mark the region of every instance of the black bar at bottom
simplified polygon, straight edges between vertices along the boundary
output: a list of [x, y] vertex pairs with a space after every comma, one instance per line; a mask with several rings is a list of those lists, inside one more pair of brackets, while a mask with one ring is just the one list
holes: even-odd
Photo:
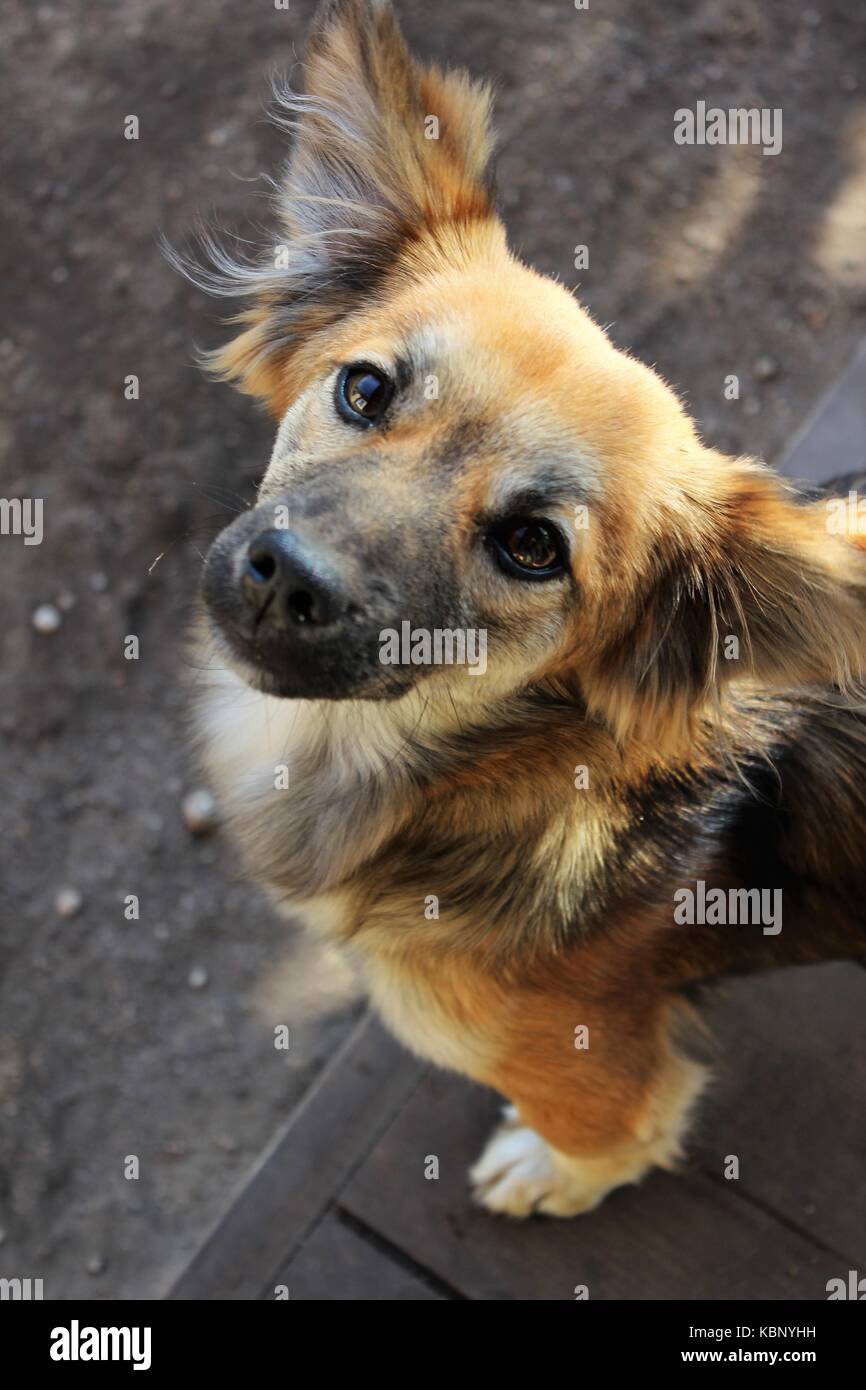
[[[411, 1358], [405, 1308], [397, 1329], [391, 1318], [379, 1324], [373, 1311], [365, 1311], [363, 1324], [358, 1312], [292, 1302], [290, 1298], [271, 1303], [139, 1302], [0, 1302], [0, 1330], [4, 1363], [24, 1372], [48, 1372], [51, 1377], [98, 1376], [100, 1369], [158, 1379], [189, 1371], [228, 1375], [309, 1374], [316, 1364], [333, 1373], [337, 1348], [342, 1346], [359, 1372], [375, 1335], [375, 1360], [380, 1367], [392, 1357], [391, 1370], [402, 1381], [420, 1372], [428, 1383], [437, 1347], [446, 1367], [453, 1364], [454, 1345], [441, 1338], [442, 1324], [421, 1324], [423, 1358], [416, 1367]], [[556, 1341], [550, 1356], [586, 1368], [589, 1355], [611, 1370], [667, 1371], [670, 1367], [715, 1364], [812, 1365], [826, 1372], [849, 1367], [862, 1342], [864, 1312], [847, 1299], [816, 1303], [792, 1302], [731, 1303], [592, 1302], [576, 1300], [563, 1321], [550, 1325], [558, 1333], [577, 1334], [580, 1340]], [[318, 1331], [328, 1332], [347, 1324], [358, 1328], [358, 1341], [310, 1340]], [[484, 1343], [483, 1358], [487, 1376], [499, 1346], [509, 1358], [515, 1349], [513, 1335], [496, 1344]], [[507, 1329], [512, 1334], [521, 1330], [512, 1320]], [[536, 1365], [540, 1347], [534, 1342]]]

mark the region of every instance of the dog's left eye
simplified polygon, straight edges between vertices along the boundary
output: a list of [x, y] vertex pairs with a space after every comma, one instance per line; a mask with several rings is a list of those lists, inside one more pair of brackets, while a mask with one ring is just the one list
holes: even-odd
[[501, 569], [516, 577], [532, 579], [550, 579], [562, 574], [565, 567], [565, 546], [557, 527], [549, 521], [515, 517], [497, 525], [489, 534], [489, 540]]
[[341, 415], [354, 424], [373, 424], [380, 420], [393, 395], [393, 387], [391, 381], [381, 369], [365, 364], [355, 364], [343, 368], [338, 378], [336, 388], [336, 404]]

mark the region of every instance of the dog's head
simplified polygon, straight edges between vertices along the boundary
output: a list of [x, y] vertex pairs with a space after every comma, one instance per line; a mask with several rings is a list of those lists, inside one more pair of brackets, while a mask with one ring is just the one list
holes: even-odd
[[[854, 547], [828, 537], [822, 511], [798, 505], [769, 471], [750, 461], [728, 459], [703, 446], [674, 394], [652, 370], [616, 349], [566, 289], [525, 267], [510, 253], [491, 198], [489, 93], [464, 75], [419, 66], [408, 55], [389, 5], [378, 0], [339, 0], [321, 7], [306, 56], [306, 97], [281, 93], [280, 115], [296, 137], [279, 196], [283, 229], [262, 265], [241, 268], [219, 261], [220, 287], [250, 295], [243, 331], [210, 362], [220, 375], [265, 401], [280, 424], [258, 504], [222, 532], [207, 557], [203, 589], [213, 627], [251, 684], [271, 694], [304, 698], [393, 698], [421, 680], [441, 683], [465, 699], [481, 700], [543, 684], [577, 700], [621, 737], [634, 733], [660, 745], [681, 739], [728, 679], [747, 677], [768, 683], [846, 679], [859, 668], [863, 637], [863, 561]], [[464, 668], [435, 665], [435, 633], [486, 635], [486, 676], [470, 681]]]

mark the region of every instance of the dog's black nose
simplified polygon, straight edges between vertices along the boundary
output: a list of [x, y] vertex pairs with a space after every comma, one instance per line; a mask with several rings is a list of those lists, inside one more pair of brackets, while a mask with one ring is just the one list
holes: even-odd
[[333, 569], [292, 531], [273, 529], [262, 533], [249, 544], [241, 578], [241, 586], [246, 603], [254, 610], [257, 619], [269, 626], [286, 630], [306, 624], [317, 627], [326, 627], [336, 622], [347, 606], [338, 576]]

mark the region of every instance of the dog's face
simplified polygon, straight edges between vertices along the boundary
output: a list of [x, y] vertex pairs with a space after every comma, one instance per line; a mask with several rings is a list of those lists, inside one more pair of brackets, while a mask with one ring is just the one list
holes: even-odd
[[[859, 576], [846, 545], [832, 547], [807, 508], [793, 506], [768, 472], [704, 448], [676, 398], [655, 373], [616, 349], [565, 289], [538, 276], [511, 257], [489, 196], [488, 96], [462, 76], [421, 69], [408, 57], [388, 6], [371, 0], [344, 0], [324, 6], [308, 50], [306, 99], [282, 95], [282, 113], [297, 116], [297, 136], [284, 187], [285, 235], [270, 266], [236, 274], [237, 288], [255, 295], [246, 330], [214, 359], [217, 370], [269, 404], [280, 425], [258, 505], [222, 532], [207, 557], [203, 590], [214, 631], [252, 686], [285, 698], [391, 699], [424, 679], [476, 703], [542, 684], [587, 706], [618, 734], [679, 740], [729, 676], [769, 680], [843, 677], [859, 660]], [[466, 668], [408, 656], [405, 640], [399, 658], [386, 634], [404, 634], [439, 633], [484, 634], [484, 679], [470, 680]]]
[[[681, 448], [692, 432], [657, 377], [616, 352], [568, 294], [512, 261], [500, 245], [495, 263], [441, 271], [405, 288], [329, 334], [305, 371], [303, 388], [284, 413], [257, 507], [223, 532], [208, 557], [204, 589], [211, 614], [254, 684], [280, 695], [379, 698], [398, 694], [419, 680], [444, 680], [476, 697], [521, 687], [568, 655], [592, 616], [592, 589], [615, 558], [597, 551], [619, 522], [599, 523], [608, 499], [629, 495], [629, 461], [652, 457], [653, 447]], [[467, 680], [467, 668], [383, 663], [383, 632], [401, 631], [404, 622], [413, 630], [485, 633], [485, 680]]]

